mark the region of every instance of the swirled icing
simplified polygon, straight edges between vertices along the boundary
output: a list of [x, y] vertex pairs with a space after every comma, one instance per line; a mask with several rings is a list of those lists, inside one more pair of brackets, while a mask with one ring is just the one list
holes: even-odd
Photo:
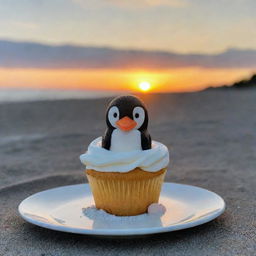
[[155, 172], [160, 170], [168, 166], [169, 160], [169, 152], [166, 146], [156, 141], [152, 141], [152, 148], [147, 150], [135, 150], [127, 152], [117, 152], [111, 151], [101, 147], [102, 137], [98, 137], [90, 143], [87, 152], [81, 155], [80, 159], [83, 164], [86, 165], [86, 169], [93, 169], [97, 171], [104, 172], [128, 172], [138, 167], [145, 171], [151, 172]]

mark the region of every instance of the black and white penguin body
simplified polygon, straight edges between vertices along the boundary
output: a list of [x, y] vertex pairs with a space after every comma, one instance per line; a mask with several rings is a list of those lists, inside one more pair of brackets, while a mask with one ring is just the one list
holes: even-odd
[[139, 150], [146, 150], [151, 148], [151, 138], [147, 130], [148, 124], [148, 114], [146, 109], [144, 105], [137, 97], [133, 96], [120, 96], [111, 101], [109, 105], [106, 113], [106, 117], [107, 129], [102, 139], [102, 147], [108, 150], [122, 152], [126, 151]]

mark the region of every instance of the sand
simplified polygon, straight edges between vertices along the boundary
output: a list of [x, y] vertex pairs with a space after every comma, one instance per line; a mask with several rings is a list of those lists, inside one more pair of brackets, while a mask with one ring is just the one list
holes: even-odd
[[26, 197], [36, 192], [58, 186], [85, 182], [82, 165], [77, 157], [85, 151], [90, 141], [104, 132], [104, 110], [108, 99], [68, 100], [32, 102], [26, 103], [0, 103], [0, 234], [0, 255], [30, 256], [41, 255], [67, 256], [74, 255], [186, 255], [255, 255], [256, 245], [255, 223], [256, 193], [256, 114], [256, 90], [234, 91], [213, 90], [197, 93], [142, 96], [148, 106], [151, 120], [149, 129], [153, 139], [163, 142], [170, 148], [171, 156], [170, 170], [166, 177], [166, 181], [196, 185], [213, 191], [221, 195], [227, 203], [227, 208], [224, 214], [208, 224], [186, 230], [134, 239], [109, 239], [70, 234], [47, 230], [27, 223], [19, 217], [17, 210], [18, 204]]

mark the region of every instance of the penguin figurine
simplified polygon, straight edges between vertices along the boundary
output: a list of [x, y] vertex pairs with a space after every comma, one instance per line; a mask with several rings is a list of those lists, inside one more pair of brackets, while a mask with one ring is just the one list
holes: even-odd
[[151, 149], [151, 137], [147, 130], [148, 124], [148, 114], [144, 104], [137, 97], [129, 95], [130, 96], [120, 96], [112, 100], [109, 105], [106, 114], [106, 118], [107, 128], [104, 135], [102, 139], [102, 147], [108, 150], [119, 152], [123, 152], [137, 150], [144, 150]]

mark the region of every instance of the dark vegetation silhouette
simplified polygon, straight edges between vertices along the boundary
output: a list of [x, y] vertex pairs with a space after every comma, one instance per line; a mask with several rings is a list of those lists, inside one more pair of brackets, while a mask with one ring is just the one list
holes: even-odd
[[206, 88], [206, 90], [217, 89], [234, 89], [232, 88], [241, 89], [252, 88], [256, 88], [256, 74], [255, 74], [251, 76], [252, 77], [246, 80], [242, 80], [234, 83], [230, 85], [226, 85], [218, 87], [210, 87]]
[[232, 85], [229, 87], [234, 88], [240, 88], [238, 89], [242, 88], [240, 89], [245, 88], [249, 88], [253, 87], [256, 88], [256, 74], [254, 74], [250, 79], [246, 80], [242, 80], [238, 82], [236, 82]]

